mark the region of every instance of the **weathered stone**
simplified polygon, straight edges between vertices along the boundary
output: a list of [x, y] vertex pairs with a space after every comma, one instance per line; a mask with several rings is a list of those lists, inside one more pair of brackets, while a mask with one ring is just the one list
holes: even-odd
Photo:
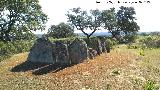
[[102, 41], [101, 40], [102, 52], [106, 52], [106, 43]]
[[97, 56], [97, 51], [92, 49], [93, 48], [88, 48], [89, 52], [89, 57], [90, 59], [94, 59], [95, 56]]
[[55, 51], [54, 47], [55, 47], [52, 43], [47, 40], [43, 38], [39, 38], [39, 40], [38, 38], [35, 44], [34, 44], [30, 51], [28, 58], [29, 61], [34, 62], [49, 63], [55, 63], [56, 61]]
[[56, 62], [61, 64], [62, 65], [68, 65], [70, 63], [69, 59], [69, 55], [67, 45], [66, 45], [61, 42], [55, 42], [56, 48]]
[[102, 52], [106, 52], [106, 38], [101, 36], [98, 37], [101, 42], [102, 50]]
[[107, 47], [106, 49], [108, 54], [109, 52], [110, 54], [110, 49], [111, 51], [110, 47]]
[[89, 40], [91, 41], [88, 42], [88, 47], [92, 48], [92, 49], [96, 50], [98, 55], [102, 54], [102, 48], [101, 41], [97, 38], [93, 38]]
[[105, 48], [106, 47], [107, 54], [108, 52], [109, 54], [111, 49], [110, 44], [110, 40], [106, 40], [105, 42], [106, 44]]
[[69, 57], [71, 61], [71, 64], [77, 64], [82, 62], [86, 59], [88, 58], [88, 51], [86, 42], [83, 40], [76, 38], [69, 46], [68, 48], [69, 52]]

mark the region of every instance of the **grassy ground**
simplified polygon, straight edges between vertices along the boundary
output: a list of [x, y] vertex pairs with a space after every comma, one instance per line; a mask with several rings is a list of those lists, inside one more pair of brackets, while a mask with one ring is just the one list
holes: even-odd
[[[35, 74], [36, 71], [40, 69], [45, 68], [46, 66], [34, 68], [26, 70], [17, 71], [12, 71], [12, 68], [13, 69], [19, 65], [20, 65], [26, 61], [28, 53], [23, 53], [15, 55], [9, 59], [4, 61], [0, 62], [0, 90], [87, 90], [85, 89], [94, 90], [143, 90], [149, 88], [158, 89], [159, 86], [160, 88], [160, 49], [154, 49], [150, 50], [148, 49], [143, 51], [139, 49], [127, 49], [125, 45], [120, 45], [122, 46], [119, 46], [108, 54], [103, 54], [99, 56], [92, 60], [86, 61], [77, 65], [72, 66], [59, 71], [53, 70], [48, 72], [41, 75], [39, 75]], [[30, 66], [27, 63], [26, 66]], [[147, 90], [151, 90], [153, 89], [149, 89]]]

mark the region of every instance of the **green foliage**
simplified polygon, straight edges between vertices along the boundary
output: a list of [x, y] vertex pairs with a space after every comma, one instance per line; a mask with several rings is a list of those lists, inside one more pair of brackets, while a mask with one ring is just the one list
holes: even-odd
[[34, 42], [34, 40], [29, 40], [23, 41], [25, 40], [21, 41], [23, 40], [16, 40], [18, 41], [6, 42], [0, 42], [0, 61], [3, 60], [8, 57], [14, 54], [16, 54], [24, 52], [28, 52], [32, 46]]
[[33, 33], [24, 33], [22, 34], [18, 34], [17, 36], [13, 37], [12, 36], [12, 41], [17, 40], [35, 40], [37, 38], [35, 34]]
[[87, 19], [85, 19], [89, 16], [87, 16], [87, 12], [86, 11], [82, 11], [80, 7], [71, 9], [69, 10], [71, 11], [67, 11], [69, 12], [65, 15], [68, 17], [68, 22], [69, 22], [75, 27], [76, 27], [77, 30], [81, 30], [85, 35], [89, 35], [88, 34], [84, 32], [84, 30], [87, 26]]
[[137, 38], [137, 35], [136, 34], [132, 34], [130, 35], [126, 35], [122, 38], [124, 38], [124, 42], [127, 43], [132, 43], [130, 42], [134, 43]]
[[[98, 29], [101, 25], [101, 11], [97, 10], [99, 9], [94, 10], [90, 10], [90, 13], [86, 12], [88, 11], [83, 10], [82, 11], [80, 7], [79, 7], [77, 8], [70, 9], [66, 15], [68, 18], [68, 22], [70, 22], [77, 30], [81, 30], [83, 34], [87, 36], [87, 38], [91, 37], [95, 31], [99, 30]], [[91, 33], [87, 33], [84, 31], [89, 29], [93, 31]]]
[[121, 6], [116, 15], [117, 15], [117, 22], [118, 26], [120, 29], [120, 30], [124, 32], [124, 34], [128, 35], [133, 32], [137, 32], [140, 28], [135, 21], [136, 19], [134, 16], [136, 13], [134, 8], [132, 7], [127, 7]]
[[0, 0], [0, 40], [5, 41], [10, 41], [12, 37], [18, 37], [20, 34], [23, 35], [25, 31], [26, 33], [30, 32], [31, 30], [33, 31], [40, 30], [44, 30], [45, 24], [47, 20], [47, 15], [45, 15], [42, 11], [41, 6], [39, 4], [39, 0]]
[[58, 39], [52, 38], [54, 37], [49, 37], [49, 40], [52, 42], [61, 42], [65, 44], [70, 44], [74, 41], [76, 37], [63, 38]]
[[61, 38], [64, 38], [71, 37], [75, 36], [74, 31], [74, 30], [70, 25], [63, 23], [61, 23], [57, 25], [52, 25], [49, 29], [47, 35], [48, 37], [59, 38], [57, 39]]
[[139, 54], [142, 56], [145, 56], [144, 50], [140, 50]]
[[136, 14], [136, 13], [134, 8], [132, 7], [127, 7], [121, 6], [117, 13], [116, 12], [117, 23], [117, 27], [120, 35], [123, 39], [123, 42], [127, 43], [129, 42], [133, 42], [135, 40], [136, 36], [136, 31], [137, 33], [140, 28], [136, 22], [135, 20], [137, 19], [133, 16]]
[[150, 35], [146, 36], [142, 35], [141, 36], [137, 36], [137, 37], [134, 42], [135, 43], [130, 43], [127, 45], [128, 49], [138, 49], [139, 48], [143, 50], [148, 48], [151, 49], [156, 48], [160, 48], [160, 36], [154, 35]]
[[148, 80], [144, 88], [144, 90], [155, 90], [155, 86], [153, 81], [149, 80]]
[[102, 27], [107, 30], [112, 34], [112, 37], [116, 37], [116, 36], [119, 32], [117, 28], [116, 15], [115, 8], [111, 8], [108, 10], [103, 10], [101, 14], [102, 15], [101, 18], [102, 23]]
[[[121, 39], [118, 39], [122, 37], [124, 40], [124, 42], [131, 42], [135, 40], [136, 33], [140, 28], [136, 22], [135, 23], [136, 18], [134, 16], [136, 13], [133, 7], [127, 7], [121, 6], [119, 10], [116, 13], [115, 8], [111, 8], [108, 10], [101, 10], [103, 11], [97, 10], [90, 10], [90, 13], [87, 13], [87, 11], [82, 11], [81, 8], [74, 8], [69, 11], [68, 10], [67, 18], [68, 16], [68, 21], [75, 27], [76, 27], [77, 30], [81, 30], [87, 37], [88, 39], [95, 31], [99, 30], [99, 27], [101, 27], [109, 31], [112, 35], [112, 37], [116, 38], [117, 40], [121, 41]], [[89, 29], [93, 31], [91, 33], [87, 33], [84, 31]]]
[[138, 40], [140, 43], [141, 44], [143, 45], [141, 46], [145, 46], [147, 48], [160, 48], [160, 36], [152, 36], [148, 35], [150, 36], [144, 36], [139, 38]]
[[114, 48], [112, 47], [118, 44], [118, 41], [116, 39], [110, 38], [106, 38], [106, 41], [105, 41], [108, 48]]

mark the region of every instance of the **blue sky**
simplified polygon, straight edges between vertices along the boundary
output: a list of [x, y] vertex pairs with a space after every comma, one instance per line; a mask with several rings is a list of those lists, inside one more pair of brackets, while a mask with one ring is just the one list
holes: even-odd
[[[135, 8], [136, 12], [136, 14], [137, 22], [141, 29], [139, 30], [143, 32], [156, 31], [160, 31], [160, 10], [159, 12], [160, 5], [160, 1], [158, 0], [39, 0], [40, 5], [42, 6], [42, 10], [48, 15], [49, 19], [47, 23], [47, 26], [45, 31], [41, 32], [35, 32], [38, 33], [46, 33], [49, 26], [54, 24], [55, 25], [60, 23], [61, 22], [67, 22], [67, 18], [65, 15], [69, 9], [75, 8], [76, 7], [80, 7], [84, 10], [97, 9], [103, 10], [104, 9], [108, 9], [112, 7], [118, 8], [119, 7], [123, 5], [124, 6], [131, 6]], [[140, 1], [143, 3], [128, 3], [131, 2], [137, 2], [135, 1]], [[122, 2], [127, 1], [128, 4], [125, 4]], [[101, 2], [98, 4], [95, 2], [97, 1]], [[109, 3], [109, 1], [112, 1], [113, 4]], [[147, 3], [147, 1], [150, 1], [150, 3]], [[98, 31], [98, 32], [102, 32], [103, 30], [102, 31]], [[120, 3], [117, 2], [120, 1]]]

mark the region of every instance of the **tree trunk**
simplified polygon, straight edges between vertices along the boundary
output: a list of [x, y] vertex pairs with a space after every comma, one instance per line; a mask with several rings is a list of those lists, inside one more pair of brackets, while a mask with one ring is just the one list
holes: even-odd
[[90, 39], [90, 35], [87, 35], [87, 42], [86, 42], [88, 47], [90, 47], [91, 42]]
[[5, 33], [5, 40], [7, 41], [11, 41], [10, 36], [9, 38], [9, 33]]
[[87, 40], [89, 40], [90, 36], [88, 34], [87, 36]]

